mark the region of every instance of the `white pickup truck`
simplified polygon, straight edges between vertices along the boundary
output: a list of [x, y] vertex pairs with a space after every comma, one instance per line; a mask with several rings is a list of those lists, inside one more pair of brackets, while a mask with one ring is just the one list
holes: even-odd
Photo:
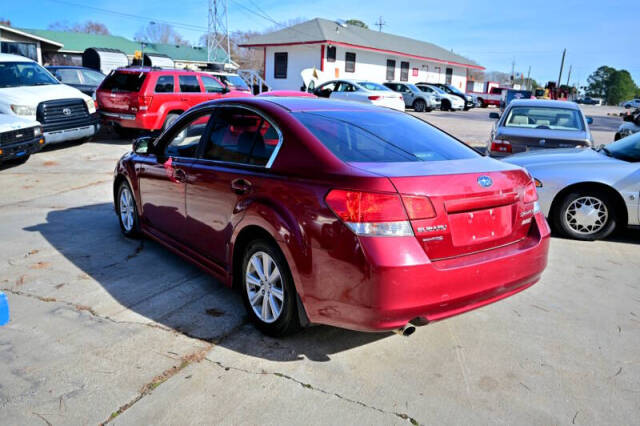
[[44, 138], [46, 144], [83, 139], [87, 139], [94, 135], [99, 129], [98, 117], [94, 101], [88, 96], [76, 89], [60, 83], [57, 79], [35, 61], [21, 56], [9, 54], [0, 54], [0, 114], [7, 114], [38, 122], [42, 125]]
[[21, 164], [27, 161], [30, 155], [40, 150], [44, 142], [42, 135], [42, 128], [38, 122], [6, 114], [0, 114], [0, 164], [7, 163]]

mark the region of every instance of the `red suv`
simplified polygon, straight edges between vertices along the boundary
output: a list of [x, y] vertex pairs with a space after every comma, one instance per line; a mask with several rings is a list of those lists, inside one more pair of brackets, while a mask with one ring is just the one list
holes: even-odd
[[106, 77], [96, 92], [98, 102], [103, 121], [114, 126], [115, 130], [122, 136], [128, 136], [131, 129], [146, 130], [164, 130], [184, 111], [202, 102], [222, 98], [252, 96], [248, 93], [230, 90], [216, 78], [208, 74], [185, 70], [141, 68], [124, 68], [116, 70]]

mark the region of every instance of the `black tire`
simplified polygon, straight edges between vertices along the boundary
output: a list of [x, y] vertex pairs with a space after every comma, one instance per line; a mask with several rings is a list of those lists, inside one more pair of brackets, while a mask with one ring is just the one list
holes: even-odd
[[614, 136], [614, 141], [618, 141], [618, 140], [622, 139], [622, 135], [620, 133], [616, 133]]
[[[585, 189], [567, 194], [559, 203], [551, 214], [554, 229], [562, 235], [574, 239], [588, 241], [603, 239], [609, 236], [615, 231], [618, 221], [618, 215], [615, 209], [615, 204], [610, 195], [605, 192], [596, 189], [592, 190]], [[582, 229], [575, 223], [571, 224], [568, 215], [568, 210], [576, 207], [575, 203], [579, 204], [581, 199], [590, 199], [602, 203], [606, 212], [606, 218], [603, 224], [591, 232], [587, 228]], [[597, 215], [602, 217], [602, 214]]]
[[449, 100], [443, 99], [441, 105], [441, 110], [444, 111], [450, 111], [451, 109], [451, 104]]
[[[255, 240], [248, 244], [242, 259], [241, 275], [239, 280], [241, 287], [240, 289], [247, 312], [252, 321], [259, 330], [265, 334], [275, 337], [280, 337], [294, 333], [301, 328], [297, 310], [297, 295], [291, 274], [286, 260], [278, 247], [274, 244], [264, 239]], [[281, 305], [281, 312], [273, 322], [266, 322], [257, 315], [249, 299], [249, 289], [247, 283], [247, 273], [252, 256], [261, 253], [265, 253], [270, 256], [280, 272], [280, 280], [279, 284], [283, 291], [284, 299]], [[265, 296], [260, 296], [261, 300]]]
[[32, 154], [28, 154], [21, 157], [6, 161], [6, 164], [9, 164], [15, 166], [21, 165], [26, 163], [30, 157], [31, 155]]
[[413, 107], [414, 111], [417, 112], [424, 112], [426, 109], [426, 102], [422, 99], [418, 99], [414, 102]]
[[[139, 217], [135, 200], [134, 194], [126, 180], [123, 180], [119, 185], [116, 193], [117, 197], [115, 201], [116, 210], [121, 230], [121, 231], [126, 238], [139, 239], [141, 235]], [[128, 191], [132, 199], [130, 207], [132, 210], [132, 219], [133, 223], [131, 225], [123, 223], [122, 206], [122, 199], [124, 190]]]
[[162, 130], [163, 132], [167, 130], [178, 118], [180, 114], [173, 113], [169, 113], [171, 114], [167, 114], [165, 121], [163, 125]]

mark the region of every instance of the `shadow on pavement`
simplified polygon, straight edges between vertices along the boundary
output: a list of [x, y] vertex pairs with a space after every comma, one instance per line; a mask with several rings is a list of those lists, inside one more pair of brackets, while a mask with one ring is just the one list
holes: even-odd
[[[116, 321], [121, 319], [129, 321], [136, 313], [163, 326], [192, 337], [206, 340], [237, 352], [274, 361], [295, 361], [303, 356], [316, 361], [328, 361], [332, 355], [394, 335], [390, 333], [362, 333], [326, 326], [316, 326], [305, 329], [295, 335], [282, 339], [269, 338], [258, 332], [249, 322], [240, 295], [151, 240], [136, 241], [124, 238], [120, 232], [119, 225], [110, 202], [86, 206], [52, 211], [47, 214], [46, 222], [24, 229], [31, 232], [38, 232], [62, 255], [95, 281], [115, 299], [119, 305], [109, 307], [109, 300], [91, 287], [85, 279], [71, 282], [70, 286], [79, 299], [97, 294], [100, 300], [92, 300], [90, 307], [99, 315], [107, 316]], [[145, 323], [144, 318], [136, 318], [137, 322]]]

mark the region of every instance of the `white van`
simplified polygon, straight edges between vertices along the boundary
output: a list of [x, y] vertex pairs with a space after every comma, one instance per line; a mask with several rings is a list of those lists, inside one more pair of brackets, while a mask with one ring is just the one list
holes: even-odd
[[97, 132], [99, 128], [98, 117], [95, 104], [92, 98], [69, 86], [62, 84], [52, 75], [35, 61], [24, 57], [10, 54], [0, 54], [0, 113], [18, 116], [27, 119], [38, 121], [42, 124], [44, 139], [46, 144], [89, 138]]

